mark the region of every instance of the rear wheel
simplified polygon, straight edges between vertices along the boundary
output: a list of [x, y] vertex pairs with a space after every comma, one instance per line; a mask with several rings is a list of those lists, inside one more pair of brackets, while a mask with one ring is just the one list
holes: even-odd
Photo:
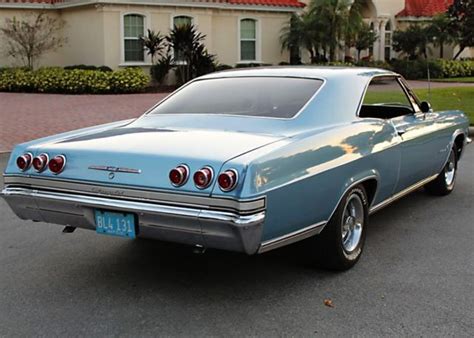
[[455, 185], [457, 170], [457, 149], [455, 145], [454, 145], [450, 152], [448, 160], [445, 166], [441, 172], [436, 178], [436, 179], [425, 185], [425, 188], [428, 193], [439, 196], [449, 195], [454, 189]]
[[349, 190], [342, 199], [333, 216], [326, 226], [322, 233], [314, 238], [316, 248], [320, 265], [333, 270], [347, 270], [357, 263], [362, 253], [365, 241], [365, 235], [368, 222], [368, 201], [366, 192], [363, 186], [359, 185]]

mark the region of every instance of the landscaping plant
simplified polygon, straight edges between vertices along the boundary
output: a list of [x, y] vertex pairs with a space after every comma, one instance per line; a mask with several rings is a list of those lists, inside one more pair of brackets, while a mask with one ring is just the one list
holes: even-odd
[[32, 70], [24, 68], [16, 68], [6, 69], [0, 73], [0, 91], [19, 92], [60, 93], [67, 94], [94, 94], [117, 93], [131, 93], [143, 91], [149, 85], [149, 77], [139, 68], [126, 68], [121, 70], [108, 72], [97, 70], [88, 70], [76, 69], [68, 70], [57, 67], [47, 67], [36, 70]]
[[6, 54], [13, 58], [22, 60], [23, 64], [28, 68], [33, 69], [40, 57], [47, 52], [53, 51], [61, 47], [67, 42], [66, 38], [62, 37], [60, 33], [65, 24], [64, 20], [51, 17], [42, 12], [36, 14], [32, 13], [20, 20], [15, 17], [11, 18], [6, 18], [4, 25], [0, 27], [0, 38], [4, 41]]

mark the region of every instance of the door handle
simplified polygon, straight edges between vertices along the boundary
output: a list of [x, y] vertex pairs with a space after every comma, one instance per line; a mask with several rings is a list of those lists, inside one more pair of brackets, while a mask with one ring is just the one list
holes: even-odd
[[400, 136], [403, 136], [401, 135], [405, 134], [406, 130], [397, 130], [397, 134]]

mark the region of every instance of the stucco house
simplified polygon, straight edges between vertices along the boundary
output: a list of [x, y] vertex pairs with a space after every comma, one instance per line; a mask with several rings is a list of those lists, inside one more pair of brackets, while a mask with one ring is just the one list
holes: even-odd
[[[232, 65], [253, 62], [275, 64], [288, 59], [288, 55], [281, 51], [279, 39], [280, 29], [288, 19], [291, 13], [302, 9], [305, 5], [297, 0], [117, 0], [0, 0], [0, 25], [8, 17], [18, 17], [27, 12], [45, 10], [49, 15], [62, 17], [66, 23], [63, 34], [68, 41], [66, 46], [41, 58], [41, 65], [54, 65], [61, 66], [77, 64], [106, 65], [112, 68], [118, 68], [124, 66], [149, 66], [151, 61], [139, 44], [138, 37], [150, 29], [167, 34], [174, 24], [192, 22], [202, 34], [206, 35], [205, 44], [211, 54], [216, 54], [220, 63]], [[0, 58], [0, 65], [11, 65], [16, 60], [9, 60], [3, 54]]]
[[[195, 24], [200, 32], [206, 35], [205, 43], [209, 52], [216, 55], [220, 63], [234, 66], [239, 63], [254, 63], [277, 64], [282, 61], [288, 61], [289, 56], [287, 52], [281, 50], [279, 38], [281, 29], [288, 20], [291, 13], [301, 11], [311, 0], [0, 0], [0, 26], [9, 17], [20, 17], [28, 12], [45, 10], [50, 16], [60, 16], [66, 23], [62, 33], [68, 40], [67, 45], [41, 58], [41, 66], [61, 66], [77, 64], [105, 65], [115, 69], [126, 66], [149, 66], [151, 61], [139, 44], [138, 37], [150, 29], [166, 34], [173, 25], [188, 22]], [[392, 34], [395, 29], [405, 27], [412, 22], [430, 20], [433, 15], [445, 11], [454, 0], [366, 0], [363, 6], [362, 13], [364, 20], [377, 32], [378, 38], [373, 47], [362, 53], [362, 57], [371, 54], [374, 60], [382, 60], [397, 57], [392, 47]], [[0, 40], [0, 66], [15, 65], [17, 60], [8, 59], [1, 51], [2, 47]], [[339, 57], [341, 61], [348, 53], [355, 53], [355, 51], [340, 50]], [[446, 57], [451, 57], [453, 50], [446, 52]], [[472, 53], [471, 49], [464, 54]], [[303, 60], [308, 61], [304, 54]]]

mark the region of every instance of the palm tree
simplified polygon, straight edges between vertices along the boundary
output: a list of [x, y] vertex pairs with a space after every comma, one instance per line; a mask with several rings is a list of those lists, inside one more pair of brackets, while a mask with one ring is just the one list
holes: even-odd
[[319, 21], [325, 28], [325, 42], [329, 48], [329, 55], [330, 61], [336, 61], [336, 48], [340, 45], [340, 41], [342, 41], [346, 34], [349, 26], [349, 18], [351, 17], [350, 2], [349, 0], [313, 0], [310, 5], [310, 12], [314, 19]]
[[215, 68], [215, 55], [209, 54], [206, 49], [203, 43], [206, 36], [197, 31], [195, 26], [191, 24], [183, 24], [185, 25], [174, 26], [166, 38], [166, 40], [170, 48], [174, 51], [173, 62], [176, 66], [177, 70], [178, 83], [183, 84], [195, 77], [211, 71]]
[[434, 17], [431, 22], [427, 29], [428, 36], [435, 46], [440, 48], [440, 58], [444, 58], [444, 45], [450, 43], [454, 42], [454, 38], [451, 33], [450, 29], [450, 20], [446, 14], [441, 14]]
[[282, 49], [286, 49], [290, 51], [290, 63], [295, 64], [299, 63], [301, 61], [299, 57], [299, 50], [302, 48], [306, 49], [310, 54], [311, 62], [316, 62], [319, 58], [320, 54], [319, 51], [322, 45], [322, 29], [321, 25], [310, 12], [306, 12], [301, 15], [293, 14], [292, 15], [286, 25], [281, 29], [280, 36], [280, 41]]
[[147, 52], [151, 57], [152, 64], [154, 64], [155, 55], [156, 56], [161, 56], [161, 51], [165, 48], [164, 43], [165, 39], [161, 34], [160, 32], [155, 33], [155, 32], [149, 29], [148, 28], [147, 35], [145, 36], [141, 36], [140, 39], [143, 45], [143, 46]]

